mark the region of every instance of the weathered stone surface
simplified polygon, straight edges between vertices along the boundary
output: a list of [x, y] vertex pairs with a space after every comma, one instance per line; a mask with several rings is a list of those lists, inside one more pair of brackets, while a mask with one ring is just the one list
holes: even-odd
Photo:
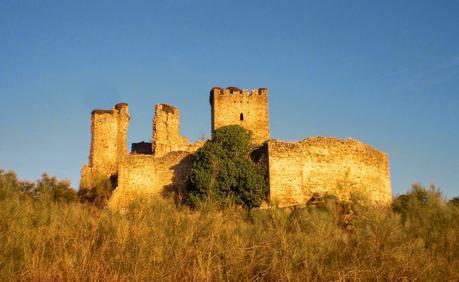
[[212, 120], [212, 131], [220, 127], [228, 125], [239, 125], [251, 131], [254, 143], [261, 144], [270, 138], [269, 127], [268, 94], [268, 90], [264, 88], [256, 89], [252, 91], [238, 89], [234, 87], [223, 89], [215, 87], [211, 90], [210, 99], [212, 110], [211, 114]]
[[[251, 91], [231, 87], [224, 90], [215, 86], [211, 91], [211, 99], [212, 131], [224, 125], [240, 125], [252, 131], [253, 143], [263, 144], [268, 160], [270, 196], [270, 205], [288, 206], [307, 203], [315, 195], [332, 194], [341, 199], [349, 199], [352, 193], [360, 193], [365, 195], [375, 204], [388, 204], [392, 199], [388, 156], [383, 153], [356, 140], [327, 137], [309, 138], [299, 142], [282, 142], [269, 139], [268, 90], [263, 88]], [[92, 112], [91, 132], [92, 136], [89, 160], [89, 164], [82, 167], [80, 187], [90, 188], [103, 178], [113, 180], [117, 185], [109, 204], [112, 208], [124, 208], [136, 197], [152, 197], [172, 191], [179, 202], [183, 196], [186, 188], [186, 181], [191, 169], [191, 154], [202, 146], [205, 140], [190, 144], [187, 138], [180, 135], [180, 110], [167, 104], [156, 104], [151, 147], [151, 151], [144, 148], [151, 143], [134, 143], [132, 154], [127, 154], [127, 132], [130, 118], [127, 104], [120, 103], [110, 110], [96, 110]]]
[[307, 202], [315, 193], [322, 194], [332, 194], [341, 199], [349, 199], [352, 193], [361, 193], [375, 204], [387, 204], [392, 200], [389, 166], [388, 158], [386, 154], [356, 140], [350, 139], [340, 139], [329, 137], [316, 137], [306, 139], [300, 142], [287, 142], [271, 141], [267, 142], [268, 150], [270, 197], [271, 205], [287, 206]]
[[118, 170], [118, 165], [127, 154], [127, 132], [130, 118], [128, 110], [128, 105], [124, 103], [120, 103], [110, 110], [94, 110], [91, 115], [91, 143], [89, 161], [89, 166], [84, 166], [81, 173], [82, 177], [85, 181], [81, 181], [80, 185], [83, 188], [91, 188], [84, 186], [93, 184], [92, 178], [96, 175], [104, 175], [108, 178], [112, 175], [116, 175]]
[[153, 154], [158, 157], [162, 156], [170, 152], [179, 151], [188, 151], [189, 143], [188, 138], [180, 136], [180, 112], [178, 108], [165, 104], [157, 104], [155, 108], [155, 116], [153, 120], [153, 144], [152, 146]]
[[110, 207], [126, 208], [133, 199], [140, 196], [141, 198], [157, 196], [163, 194], [171, 193], [175, 196], [177, 201], [181, 201], [185, 191], [186, 181], [191, 170], [191, 153], [181, 151], [179, 152], [172, 152], [160, 157], [156, 157], [151, 155], [128, 155], [119, 166], [118, 179], [118, 186], [113, 195], [110, 201]]
[[[110, 201], [110, 206], [122, 208], [127, 206], [136, 197], [149, 197], [169, 192], [174, 193], [178, 201], [183, 196], [185, 183], [191, 168], [190, 155], [206, 142], [201, 140], [190, 145], [187, 138], [180, 135], [180, 117], [178, 108], [163, 104], [156, 105], [155, 117], [153, 121], [153, 143], [142, 142], [133, 144], [133, 150], [131, 154], [127, 154], [127, 132], [130, 118], [127, 104], [117, 104], [112, 110], [95, 110], [92, 114], [91, 134], [92, 134], [89, 164], [83, 166], [81, 173], [80, 187], [88, 189], [93, 187], [103, 179], [116, 179], [117, 186]], [[146, 150], [147, 144], [151, 144], [150, 150]]]

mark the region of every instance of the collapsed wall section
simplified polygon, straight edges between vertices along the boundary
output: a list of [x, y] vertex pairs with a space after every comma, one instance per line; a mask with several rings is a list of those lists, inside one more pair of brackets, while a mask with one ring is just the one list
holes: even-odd
[[181, 151], [182, 152], [172, 152], [159, 157], [155, 157], [151, 155], [130, 155], [126, 157], [119, 167], [118, 182], [118, 187], [114, 192], [109, 202], [110, 207], [118, 209], [126, 208], [135, 198], [147, 198], [157, 196], [165, 193], [172, 192], [178, 201], [183, 197], [186, 187], [186, 182], [191, 171], [192, 162], [190, 153]]
[[261, 88], [250, 91], [248, 90], [243, 90], [233, 87], [222, 89], [218, 87], [214, 87], [211, 91], [210, 96], [212, 127], [212, 132], [220, 127], [228, 125], [239, 125], [253, 132], [252, 133], [253, 142], [257, 144], [261, 144], [270, 138], [269, 127], [268, 94], [267, 88]]
[[305, 138], [302, 142], [290, 142], [268, 141], [268, 150], [270, 201], [271, 205], [287, 206], [305, 203], [316, 193], [323, 195], [328, 194], [334, 195], [341, 199], [349, 199], [353, 193], [360, 193], [364, 195], [374, 204], [386, 205], [390, 203], [392, 199], [389, 166], [388, 158], [386, 154], [356, 140], [348, 139], [340, 139], [328, 137]]
[[160, 157], [170, 152], [177, 151], [187, 151], [189, 146], [189, 142], [187, 138], [180, 135], [180, 112], [178, 108], [165, 104], [157, 104], [155, 107], [155, 116], [153, 120], [152, 150], [155, 157]]

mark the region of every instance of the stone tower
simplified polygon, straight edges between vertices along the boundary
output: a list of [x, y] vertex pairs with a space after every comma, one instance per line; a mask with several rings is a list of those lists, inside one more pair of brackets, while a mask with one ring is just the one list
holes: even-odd
[[155, 107], [155, 116], [153, 120], [152, 152], [155, 156], [159, 157], [174, 151], [187, 151], [188, 149], [189, 143], [187, 138], [180, 135], [180, 112], [178, 108], [165, 104], [157, 104]]
[[254, 144], [260, 144], [270, 138], [269, 127], [268, 94], [267, 88], [261, 88], [250, 91], [248, 90], [241, 90], [235, 87], [231, 87], [224, 89], [217, 87], [213, 87], [210, 93], [212, 128], [212, 132], [220, 127], [228, 125], [239, 125], [251, 131]]
[[89, 166], [96, 169], [100, 172], [106, 175], [117, 174], [117, 165], [127, 153], [127, 132], [130, 118], [128, 110], [128, 105], [125, 103], [119, 103], [111, 110], [94, 110], [92, 113], [92, 123], [91, 127], [92, 135], [89, 162]]

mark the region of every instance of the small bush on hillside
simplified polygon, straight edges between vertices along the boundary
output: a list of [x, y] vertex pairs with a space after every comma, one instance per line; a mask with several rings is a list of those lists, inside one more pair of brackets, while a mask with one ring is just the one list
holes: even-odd
[[401, 195], [397, 196], [394, 200], [392, 204], [392, 209], [396, 212], [400, 214], [404, 220], [409, 220], [415, 217], [425, 217], [434, 216], [440, 212], [445, 209], [445, 204], [446, 202], [437, 188], [433, 185], [429, 186], [427, 189], [420, 184], [416, 183], [417, 184], [413, 184], [411, 189], [408, 193]]
[[189, 201], [193, 206], [197, 206], [204, 201], [231, 202], [244, 206], [249, 209], [260, 206], [261, 202], [266, 199], [268, 191], [265, 176], [265, 172], [264, 168], [259, 166], [250, 158], [250, 154], [253, 149], [250, 142], [251, 136], [250, 131], [236, 125], [231, 125], [217, 129], [214, 133], [212, 139], [206, 142], [203, 147], [196, 152], [190, 178]]
[[91, 187], [87, 188], [80, 187], [78, 194], [81, 202], [86, 203], [94, 204], [96, 206], [101, 207], [105, 206], [111, 195], [114, 188], [111, 181], [105, 177], [100, 176], [95, 180], [95, 184]]
[[58, 180], [55, 176], [50, 176], [45, 172], [41, 177], [36, 183], [36, 192], [39, 197], [48, 197], [52, 200], [55, 201], [70, 202], [74, 202], [78, 200], [77, 192], [72, 188], [71, 189], [70, 181], [66, 180]]
[[[418, 237], [423, 238], [423, 241], [427, 248], [445, 252], [445, 256], [449, 259], [455, 258], [459, 260], [459, 252], [452, 253], [448, 252], [452, 245], [459, 249], [458, 239], [459, 237], [459, 231], [452, 229], [452, 225], [459, 226], [459, 210], [453, 205], [449, 205], [438, 189], [433, 185], [426, 188], [419, 184], [414, 184], [409, 192], [394, 199], [392, 206], [393, 211], [401, 215], [402, 223], [409, 229], [411, 234]], [[446, 241], [444, 236], [447, 236]]]
[[449, 201], [449, 204], [455, 206], [459, 208], [459, 197], [455, 197]]

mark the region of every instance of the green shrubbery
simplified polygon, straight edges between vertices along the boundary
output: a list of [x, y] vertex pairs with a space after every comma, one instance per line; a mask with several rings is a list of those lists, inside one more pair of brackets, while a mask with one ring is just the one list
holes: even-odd
[[46, 198], [58, 202], [74, 202], [79, 199], [75, 190], [71, 188], [70, 182], [67, 180], [58, 180], [55, 176], [50, 176], [46, 173], [43, 173], [40, 179], [34, 182], [18, 180], [16, 174], [13, 172], [5, 172], [0, 169], [0, 185], [2, 188], [0, 191], [0, 199], [12, 193], [22, 192], [22, 196], [29, 196], [33, 198]]
[[244, 206], [249, 209], [260, 206], [261, 202], [266, 200], [268, 190], [266, 182], [266, 168], [261, 165], [257, 165], [250, 157], [250, 153], [254, 149], [250, 143], [250, 132], [240, 126], [232, 125], [219, 128], [215, 131], [211, 140], [207, 141], [203, 147], [197, 151], [194, 157], [194, 162], [190, 178], [189, 201], [193, 206], [197, 206], [206, 201], [213, 201], [221, 203], [235, 203]]

